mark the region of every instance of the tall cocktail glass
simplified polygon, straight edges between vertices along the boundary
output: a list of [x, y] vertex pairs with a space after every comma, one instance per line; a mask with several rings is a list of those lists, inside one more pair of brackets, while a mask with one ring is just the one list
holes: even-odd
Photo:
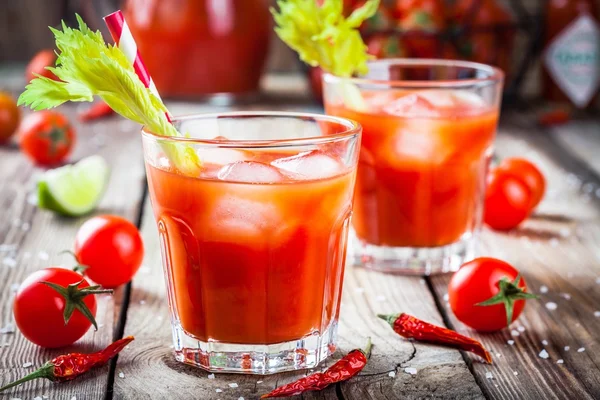
[[[361, 130], [358, 124], [340, 118], [307, 114], [264, 112], [248, 112], [193, 116], [175, 119], [174, 124], [187, 138], [169, 138], [144, 131], [142, 136], [150, 196], [158, 228], [170, 309], [176, 358], [180, 361], [214, 371], [266, 374], [315, 366], [335, 350], [337, 326]], [[195, 150], [202, 162], [199, 174], [181, 173], [166, 155], [173, 146]]]

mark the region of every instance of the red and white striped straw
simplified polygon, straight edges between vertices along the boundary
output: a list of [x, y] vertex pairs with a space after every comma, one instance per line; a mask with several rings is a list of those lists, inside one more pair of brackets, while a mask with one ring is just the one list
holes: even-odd
[[[105, 22], [113, 39], [120, 50], [122, 50], [126, 57], [132, 64], [137, 75], [146, 88], [149, 88], [152, 93], [159, 99], [161, 98], [155, 85], [142, 59], [136, 43], [121, 11], [119, 10], [104, 17]], [[169, 121], [171, 121], [171, 115], [167, 112], [166, 114]]]

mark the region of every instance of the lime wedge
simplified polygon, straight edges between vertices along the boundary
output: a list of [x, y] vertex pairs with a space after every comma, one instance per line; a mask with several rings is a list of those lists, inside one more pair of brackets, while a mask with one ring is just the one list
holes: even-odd
[[46, 171], [38, 182], [38, 206], [67, 216], [80, 216], [91, 212], [99, 202], [107, 185], [110, 172], [108, 165], [102, 157], [95, 155], [83, 159], [77, 163]]

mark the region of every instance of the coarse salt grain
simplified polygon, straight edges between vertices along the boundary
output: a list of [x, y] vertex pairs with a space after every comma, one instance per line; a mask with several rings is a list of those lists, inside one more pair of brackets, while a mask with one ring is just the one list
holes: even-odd
[[516, 377], [518, 374], [518, 372], [517, 371], [513, 371], [513, 373]]
[[564, 349], [565, 351], [569, 351], [570, 350], [570, 346], [565, 346]]
[[43, 400], [41, 396], [37, 396], [32, 399], [34, 400]]
[[33, 205], [34, 206], [38, 204], [38, 198], [36, 193], [31, 193], [27, 196], [26, 200], [29, 205]]
[[147, 302], [145, 300], [141, 300], [139, 303], [141, 305], [143, 305]]
[[548, 352], [544, 349], [539, 353], [539, 357], [543, 359], [547, 359], [549, 356]]
[[353, 290], [357, 293], [364, 293], [365, 291], [365, 289], [361, 287], [358, 287]]
[[600, 311], [595, 311], [594, 314], [595, 317], [600, 317]]
[[28, 368], [34, 365], [33, 364], [32, 362], [26, 362], [21, 366], [24, 368]]
[[548, 310], [556, 310], [557, 308], [557, 304], [553, 302], [547, 302], [549, 303], [545, 303], [547, 304], [545, 305]]
[[3, 260], [3, 265], [9, 267], [9, 268], [13, 268], [17, 265], [17, 261], [14, 259], [10, 257], [5, 257]]
[[12, 324], [10, 323], [0, 329], [0, 334], [11, 334], [15, 332], [15, 326]]
[[581, 352], [580, 353], [585, 351], [585, 349], [586, 348], [582, 347], [578, 349], [577, 352]]
[[264, 381], [260, 380], [255, 383], [259, 384], [264, 383], [262, 382]]
[[508, 340], [507, 343], [512, 346], [512, 344], [513, 346], [515, 342], [513, 341], [515, 340]]
[[224, 391], [222, 389], [218, 389], [218, 387], [215, 391], [217, 392], [215, 393], [220, 393]]
[[244, 397], [239, 397], [238, 400], [244, 400]]
[[12, 292], [16, 292], [20, 286], [20, 283], [13, 283], [12, 285], [11, 283], [10, 290]]
[[389, 377], [395, 377], [396, 375], [395, 371], [390, 371], [388, 374]]
[[209, 379], [215, 379], [215, 375], [214, 374], [210, 374], [206, 377]]
[[13, 251], [17, 249], [17, 245], [15, 244], [0, 244], [0, 252], [8, 252]]
[[542, 343], [544, 345], [548, 345], [548, 341], [546, 340], [542, 340], [541, 344]]
[[564, 360], [562, 359], [560, 359], [555, 363], [559, 364], [563, 364], [564, 362]]
[[520, 335], [520, 333], [516, 330], [511, 330], [511, 336], [515, 336], [516, 337]]
[[493, 379], [493, 374], [490, 372], [486, 372], [485, 377], [490, 380]]
[[518, 328], [517, 326], [517, 330], [522, 333], [523, 331], [524, 333], [525, 329], [523, 326], [519, 326]]
[[28, 231], [30, 228], [31, 227], [29, 223], [23, 223], [23, 225], [21, 225], [21, 229], [24, 231]]
[[42, 260], [47, 260], [49, 259], [49, 255], [48, 253], [44, 251], [40, 251], [38, 254], [38, 258]]
[[419, 282], [421, 285], [425, 285], [426, 283], [427, 282], [423, 279], [420, 279]]
[[376, 301], [380, 302], [384, 302], [386, 300], [385, 296], [379, 295], [376, 297]]
[[74, 396], [69, 400], [77, 400], [76, 396]]
[[449, 301], [449, 297], [448, 293], [447, 293], [443, 295], [443, 300], [445, 301]]
[[120, 372], [119, 375], [120, 378], [125, 378], [125, 374], [122, 372]]
[[571, 299], [571, 295], [567, 293], [561, 293], [560, 296], [567, 300], [570, 300]]
[[50, 397], [46, 394], [43, 394], [42, 397], [43, 399], [47, 399]]
[[227, 385], [231, 388], [237, 388], [238, 386], [238, 384], [236, 383], [230, 383]]
[[571, 233], [570, 229], [564, 228], [559, 231], [561, 237], [562, 236], [564, 238], [568, 237]]
[[404, 369], [404, 372], [409, 374], [411, 375], [415, 375], [417, 374], [417, 370], [416, 368], [408, 367]]
[[543, 294], [547, 293], [549, 289], [548, 288], [547, 286], [543, 285], [540, 288], [540, 293], [544, 293]]
[[502, 358], [502, 354], [498, 353], [496, 353], [496, 357], [500, 358], [501, 356]]

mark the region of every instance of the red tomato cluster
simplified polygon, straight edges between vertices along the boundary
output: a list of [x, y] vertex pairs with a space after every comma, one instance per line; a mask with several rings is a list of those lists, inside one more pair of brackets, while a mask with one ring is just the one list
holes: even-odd
[[491, 169], [488, 175], [485, 201], [484, 222], [495, 230], [509, 230], [514, 228], [527, 218], [543, 197], [546, 185], [544, 176], [535, 165], [526, 160], [518, 158], [504, 159], [497, 167]]
[[[370, 53], [379, 58], [397, 57], [465, 59], [482, 63], [496, 65], [508, 73], [512, 46], [514, 39], [515, 31], [512, 27], [513, 19], [512, 15], [500, 5], [497, 0], [383, 0], [375, 15], [364, 22], [361, 30], [366, 38]], [[350, 10], [360, 7], [365, 1], [359, 0], [347, 2]], [[454, 36], [449, 40], [451, 32]]]
[[[42, 347], [56, 348], [72, 344], [84, 335], [93, 324], [96, 328], [95, 318], [97, 305], [95, 294], [107, 292], [104, 288], [114, 288], [131, 280], [141, 265], [144, 253], [143, 242], [138, 230], [132, 223], [118, 216], [106, 215], [91, 218], [82, 225], [75, 237], [75, 256], [78, 262], [76, 270], [54, 267], [47, 268], [33, 273], [20, 285], [14, 300], [13, 309], [16, 324], [25, 337], [32, 342]], [[79, 271], [98, 284], [92, 287]]]

